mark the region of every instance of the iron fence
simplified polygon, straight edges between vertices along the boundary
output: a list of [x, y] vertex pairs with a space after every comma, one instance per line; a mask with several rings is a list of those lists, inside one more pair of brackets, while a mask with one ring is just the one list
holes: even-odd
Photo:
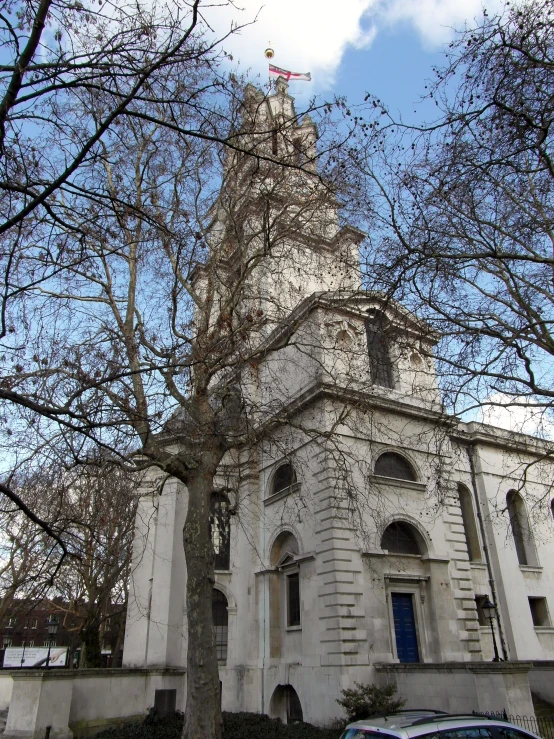
[[533, 716], [509, 715], [505, 711], [487, 712], [473, 712], [477, 714], [496, 719], [506, 720], [524, 729], [532, 732], [538, 735], [544, 739], [554, 739], [554, 716], [538, 717]]

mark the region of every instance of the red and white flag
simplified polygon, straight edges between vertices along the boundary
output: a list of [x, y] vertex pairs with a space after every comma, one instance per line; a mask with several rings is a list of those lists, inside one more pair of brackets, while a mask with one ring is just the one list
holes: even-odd
[[284, 78], [288, 81], [311, 81], [311, 73], [297, 73], [282, 69], [271, 64], [269, 64], [269, 72], [270, 76], [274, 77], [278, 77], [280, 76]]

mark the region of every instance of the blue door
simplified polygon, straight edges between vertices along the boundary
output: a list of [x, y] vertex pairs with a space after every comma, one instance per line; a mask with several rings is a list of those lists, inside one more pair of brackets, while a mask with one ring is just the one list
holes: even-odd
[[392, 593], [392, 606], [398, 659], [402, 663], [415, 663], [419, 662], [419, 657], [413, 605], [413, 597], [411, 593]]

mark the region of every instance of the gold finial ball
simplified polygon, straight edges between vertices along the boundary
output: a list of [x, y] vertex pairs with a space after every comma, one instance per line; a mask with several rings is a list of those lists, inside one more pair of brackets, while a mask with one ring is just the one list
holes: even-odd
[[269, 59], [273, 59], [275, 53], [273, 49], [271, 48], [267, 48], [264, 53], [266, 58]]

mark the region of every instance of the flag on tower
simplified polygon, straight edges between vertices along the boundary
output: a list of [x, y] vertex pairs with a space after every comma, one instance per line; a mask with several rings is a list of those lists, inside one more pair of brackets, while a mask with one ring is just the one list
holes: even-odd
[[276, 77], [280, 76], [284, 78], [288, 81], [311, 81], [311, 73], [297, 73], [282, 69], [271, 64], [269, 64], [269, 72], [270, 76]]

